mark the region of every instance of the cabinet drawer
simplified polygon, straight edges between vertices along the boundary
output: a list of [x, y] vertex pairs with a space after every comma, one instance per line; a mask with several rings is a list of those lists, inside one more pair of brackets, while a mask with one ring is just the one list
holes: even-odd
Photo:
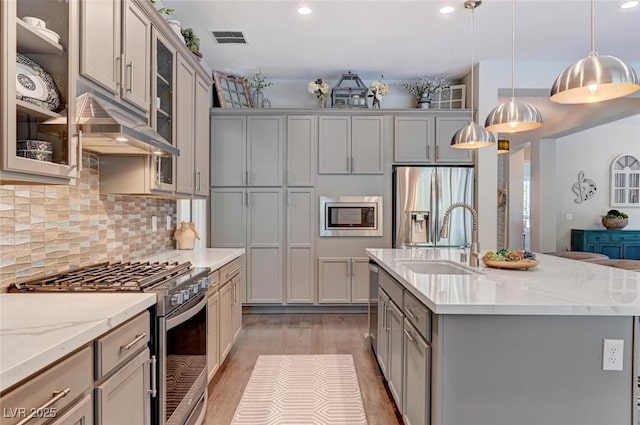
[[[41, 424], [54, 417], [93, 385], [92, 367], [93, 359], [91, 346], [87, 346], [61, 361], [9, 393], [0, 399], [3, 412], [0, 421], [1, 425], [13, 425], [21, 421], [34, 412], [38, 412], [43, 418], [35, 418], [29, 421], [29, 425]], [[57, 401], [47, 406], [54, 397]], [[44, 406], [47, 408], [38, 409]]]
[[408, 319], [415, 327], [422, 336], [424, 338], [429, 342], [431, 342], [431, 314], [429, 310], [411, 294], [405, 290], [404, 295], [404, 305], [403, 309], [405, 314]]
[[94, 422], [93, 417], [93, 401], [91, 393], [87, 395], [71, 407], [61, 416], [57, 416], [56, 420], [48, 425], [93, 425]]
[[139, 315], [105, 335], [95, 341], [96, 363], [95, 378], [99, 379], [106, 375], [120, 364], [128, 359], [140, 349], [148, 344], [150, 332], [150, 320], [149, 313], [146, 311]]
[[611, 241], [614, 242], [636, 242], [640, 241], [640, 232], [617, 232], [610, 235], [611, 237]]
[[385, 291], [389, 296], [398, 306], [402, 306], [403, 296], [403, 287], [390, 276], [387, 272], [380, 268], [379, 277], [379, 284]]
[[589, 243], [609, 242], [610, 240], [610, 235], [607, 233], [603, 232], [599, 232], [597, 233], [586, 233], [586, 242]]
[[220, 278], [223, 283], [228, 281], [239, 271], [241, 267], [241, 263], [240, 258], [236, 258], [227, 264], [223, 266], [220, 270]]
[[220, 282], [220, 270], [215, 270], [209, 274], [210, 283], [209, 284], [209, 295], [210, 295], [218, 289], [218, 286]]

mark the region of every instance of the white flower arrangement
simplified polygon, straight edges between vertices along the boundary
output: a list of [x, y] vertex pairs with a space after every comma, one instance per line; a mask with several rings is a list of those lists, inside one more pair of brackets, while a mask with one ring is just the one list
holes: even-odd
[[308, 87], [308, 92], [312, 94], [317, 94], [315, 95], [319, 98], [324, 95], [329, 91], [329, 85], [326, 83], [322, 81], [323, 80], [319, 78], [314, 81], [309, 82]]
[[369, 88], [373, 94], [368, 97], [372, 97], [378, 101], [379, 101], [389, 92], [389, 88], [388, 84], [377, 80], [370, 83]]
[[268, 81], [266, 75], [265, 77], [260, 69], [259, 72], [254, 74], [251, 80], [246, 80], [248, 86], [257, 90], [261, 90], [265, 88], [273, 85], [273, 83]]
[[425, 97], [429, 100], [431, 100], [433, 93], [438, 92], [450, 87], [450, 82], [447, 74], [435, 75], [435, 76], [427, 74], [428, 75], [423, 76], [412, 82], [405, 82], [401, 84], [409, 93], [419, 98]]

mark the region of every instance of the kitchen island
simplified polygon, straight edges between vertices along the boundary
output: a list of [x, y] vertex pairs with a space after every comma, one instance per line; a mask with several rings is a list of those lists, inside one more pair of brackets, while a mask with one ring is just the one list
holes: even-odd
[[[407, 424], [428, 423], [436, 425], [489, 424], [493, 425], [594, 424], [636, 424], [637, 356], [634, 350], [640, 313], [640, 273], [556, 257], [537, 254], [540, 265], [527, 271], [480, 268], [472, 269], [460, 261], [461, 249], [367, 249], [368, 256], [381, 268], [379, 277], [377, 357], [396, 403]], [[604, 353], [604, 340], [622, 341], [623, 349], [615, 352], [615, 363], [622, 370], [609, 370], [609, 354]], [[423, 382], [417, 382], [416, 376], [424, 376]]]

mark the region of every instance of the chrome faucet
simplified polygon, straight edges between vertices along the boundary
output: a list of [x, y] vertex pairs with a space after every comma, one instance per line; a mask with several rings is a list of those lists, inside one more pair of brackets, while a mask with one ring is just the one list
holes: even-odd
[[442, 227], [440, 231], [440, 238], [447, 238], [449, 233], [449, 216], [452, 210], [458, 207], [462, 207], [468, 209], [471, 213], [473, 217], [472, 239], [469, 260], [469, 266], [474, 267], [479, 267], [479, 255], [478, 232], [478, 214], [476, 210], [467, 203], [458, 202], [449, 206], [444, 215]]

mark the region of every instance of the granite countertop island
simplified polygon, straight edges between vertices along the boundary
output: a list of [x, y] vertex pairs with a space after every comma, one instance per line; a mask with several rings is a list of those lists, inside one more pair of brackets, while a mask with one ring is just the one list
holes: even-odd
[[[484, 266], [470, 270], [466, 262], [460, 262], [460, 249], [433, 248], [429, 249], [367, 249], [368, 256], [379, 265], [377, 358], [381, 366], [388, 360], [390, 388], [396, 388], [401, 407], [402, 396], [415, 399], [415, 376], [422, 376], [416, 365], [415, 337], [402, 337], [403, 329], [411, 334], [415, 313], [414, 297], [428, 309], [428, 327], [421, 346], [422, 361], [426, 362], [426, 386], [419, 390], [427, 396], [422, 405], [430, 407], [426, 415], [431, 425], [514, 425], [601, 425], [605, 424], [636, 425], [638, 418], [638, 342], [640, 307], [640, 273], [626, 270], [536, 253], [539, 264], [530, 270], [491, 269]], [[616, 369], [607, 364], [606, 339], [623, 345], [617, 356]], [[414, 386], [403, 387], [393, 372], [397, 364], [405, 364], [400, 369]], [[404, 360], [393, 361], [395, 354]]]

